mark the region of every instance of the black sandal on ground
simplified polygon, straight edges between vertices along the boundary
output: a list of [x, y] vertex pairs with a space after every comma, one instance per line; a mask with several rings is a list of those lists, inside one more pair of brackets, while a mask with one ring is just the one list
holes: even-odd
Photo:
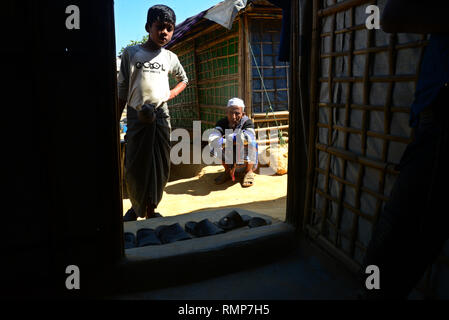
[[197, 237], [201, 237], [219, 234], [224, 232], [224, 230], [220, 228], [216, 225], [211, 222], [207, 219], [204, 219], [203, 221], [197, 222], [190, 221], [185, 224], [185, 230], [189, 233]]

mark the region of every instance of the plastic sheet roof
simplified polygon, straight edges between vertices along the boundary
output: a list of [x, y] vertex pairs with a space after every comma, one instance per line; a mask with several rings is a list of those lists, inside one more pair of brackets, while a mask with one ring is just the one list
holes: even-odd
[[186, 20], [176, 26], [173, 35], [172, 40], [165, 46], [168, 48], [172, 46], [180, 40], [183, 36], [185, 34], [193, 28], [193, 26], [197, 24], [204, 16], [210, 8], [208, 9], [203, 11], [196, 15], [186, 19]]
[[[245, 7], [247, 3], [247, 0], [224, 0], [211, 7], [208, 9], [201, 12], [196, 15], [186, 19], [186, 20], [176, 26], [172, 39], [166, 46], [166, 48], [169, 48], [181, 40], [185, 34], [189, 31], [199, 22], [204, 18], [210, 20], [210, 24], [217, 23], [221, 24], [225, 27], [230, 28], [227, 25], [231, 24], [239, 10]], [[228, 20], [226, 24], [221, 20]]]

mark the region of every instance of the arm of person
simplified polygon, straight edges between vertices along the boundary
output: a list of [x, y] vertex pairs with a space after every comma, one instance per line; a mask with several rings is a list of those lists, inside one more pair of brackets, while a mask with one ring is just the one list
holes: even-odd
[[430, 0], [426, 1], [420, 0], [388, 0], [382, 13], [381, 18], [381, 26], [383, 31], [390, 33], [449, 33], [449, 24], [447, 20], [448, 11], [445, 9], [447, 5], [444, 1], [440, 1]]
[[174, 88], [170, 90], [170, 95], [168, 100], [170, 100], [174, 98], [178, 95], [186, 88], [187, 84], [186, 82], [182, 81], [181, 81]]
[[174, 88], [170, 90], [170, 95], [168, 100], [175, 98], [178, 95], [186, 88], [188, 83], [188, 79], [187, 75], [176, 54], [171, 53], [171, 64], [170, 73], [175, 76], [178, 81], [178, 83]]

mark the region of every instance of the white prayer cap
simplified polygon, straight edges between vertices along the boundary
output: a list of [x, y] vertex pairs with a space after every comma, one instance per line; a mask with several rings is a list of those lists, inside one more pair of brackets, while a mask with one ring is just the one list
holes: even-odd
[[244, 110], [245, 106], [245, 105], [242, 99], [235, 97], [230, 99], [229, 100], [227, 106], [227, 107], [238, 106], [243, 108]]

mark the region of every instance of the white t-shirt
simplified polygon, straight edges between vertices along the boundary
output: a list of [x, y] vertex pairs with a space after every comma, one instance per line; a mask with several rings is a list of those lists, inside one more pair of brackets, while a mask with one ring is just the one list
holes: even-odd
[[126, 100], [128, 105], [136, 110], [140, 110], [141, 106], [146, 103], [150, 103], [159, 106], [169, 98], [170, 92], [168, 74], [174, 75], [178, 81], [182, 81], [188, 83], [187, 75], [176, 54], [163, 48], [158, 50], [154, 50], [143, 48], [139, 45], [126, 47], [122, 55], [119, 75], [118, 80], [118, 95], [120, 99]]

